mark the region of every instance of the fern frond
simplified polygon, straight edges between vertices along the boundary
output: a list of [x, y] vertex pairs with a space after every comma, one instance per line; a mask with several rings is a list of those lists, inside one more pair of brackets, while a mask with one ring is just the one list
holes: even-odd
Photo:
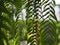
[[[30, 45], [40, 45], [38, 44], [43, 45], [42, 43], [45, 42], [49, 43], [48, 44], [48, 45], [53, 42], [55, 45], [56, 45], [56, 26], [54, 21], [57, 21], [57, 18], [56, 17], [54, 8], [55, 2], [54, 0], [36, 0], [32, 1], [34, 0], [29, 0], [28, 3], [29, 4], [27, 10], [27, 14], [26, 18], [27, 24], [27, 29], [28, 33], [27, 34], [29, 33], [29, 35], [33, 34], [35, 34], [28, 39], [31, 39], [30, 43], [32, 44]], [[40, 40], [40, 43], [38, 43], [38, 40]], [[32, 21], [30, 23], [27, 21]], [[37, 40], [37, 38], [38, 38], [38, 39]], [[49, 40], [50, 40], [50, 41], [49, 42]]]

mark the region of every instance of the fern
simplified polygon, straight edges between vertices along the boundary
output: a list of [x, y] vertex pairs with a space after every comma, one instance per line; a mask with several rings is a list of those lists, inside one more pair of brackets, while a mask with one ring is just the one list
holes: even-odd
[[[54, 21], [56, 21], [57, 22], [57, 19], [55, 15], [55, 10], [54, 10], [55, 1], [54, 0], [28, 0], [28, 4], [27, 4], [27, 16], [26, 17], [27, 30], [28, 31], [27, 34], [29, 34], [30, 38], [28, 39], [28, 44], [30, 41], [31, 45], [39, 45], [40, 44], [40, 45], [45, 45], [43, 43], [46, 42], [46, 45], [49, 45], [52, 44], [53, 45], [54, 44], [54, 45], [57, 45], [56, 41], [57, 42], [56, 40], [57, 40], [57, 37], [56, 37], [56, 26]], [[52, 43], [54, 43], [52, 44]]]

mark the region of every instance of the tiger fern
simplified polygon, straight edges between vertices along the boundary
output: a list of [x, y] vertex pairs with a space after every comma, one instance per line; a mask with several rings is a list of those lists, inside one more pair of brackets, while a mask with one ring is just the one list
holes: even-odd
[[[27, 24], [27, 36], [29, 37], [27, 39], [29, 44], [30, 43], [30, 45], [45, 45], [43, 44], [44, 42], [47, 42], [46, 45], [50, 45], [50, 43], [52, 43], [53, 41], [54, 45], [58, 44], [56, 42], [57, 37], [56, 37], [56, 26], [54, 21], [57, 21], [56, 16], [55, 16], [55, 10], [54, 11], [55, 1], [54, 0], [29, 0], [27, 1], [29, 3], [27, 4], [27, 16], [26, 16], [26, 24]], [[43, 43], [42, 42], [43, 42]], [[53, 44], [52, 45], [53, 45]]]

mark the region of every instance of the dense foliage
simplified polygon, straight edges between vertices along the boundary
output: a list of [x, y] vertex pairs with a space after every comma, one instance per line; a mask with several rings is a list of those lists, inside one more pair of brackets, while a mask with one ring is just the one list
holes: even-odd
[[[57, 19], [55, 15], [55, 10], [54, 9], [55, 5], [55, 1], [53, 0], [0, 0], [0, 45], [20, 45], [21, 42], [26, 41], [27, 41], [27, 44], [31, 43], [29, 44], [32, 45], [57, 45], [58, 44], [57, 41], [59, 42], [58, 37], [56, 37], [60, 35], [57, 33], [59, 29], [58, 30], [56, 26], [57, 20]], [[23, 16], [25, 15], [22, 14], [22, 10], [25, 9], [26, 10], [25, 14], [26, 12], [26, 20], [23, 20]]]

